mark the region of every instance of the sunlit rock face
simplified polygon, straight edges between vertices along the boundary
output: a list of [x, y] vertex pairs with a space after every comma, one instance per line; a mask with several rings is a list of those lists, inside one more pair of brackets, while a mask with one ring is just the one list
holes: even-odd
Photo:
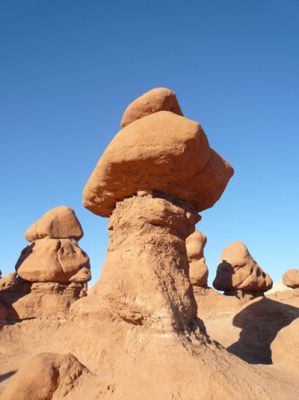
[[257, 293], [261, 294], [271, 288], [273, 283], [269, 274], [265, 273], [252, 257], [244, 243], [237, 241], [225, 247], [221, 256], [220, 263], [218, 266], [215, 281], [214, 279], [213, 286], [217, 289], [229, 293], [237, 292], [238, 291], [246, 293]]

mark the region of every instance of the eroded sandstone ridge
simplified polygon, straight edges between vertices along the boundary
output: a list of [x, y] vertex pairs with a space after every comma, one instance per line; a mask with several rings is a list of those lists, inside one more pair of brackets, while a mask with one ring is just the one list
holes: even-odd
[[225, 247], [221, 256], [220, 263], [218, 266], [216, 276], [213, 285], [217, 290], [223, 291], [227, 294], [235, 294], [239, 295], [243, 293], [255, 295], [259, 294], [259, 295], [268, 290], [271, 289], [273, 283], [269, 274], [264, 272], [260, 266], [258, 265], [249, 252], [245, 244], [240, 241], [236, 241]]
[[47, 212], [26, 231], [25, 238], [31, 242], [21, 253], [16, 265], [16, 273], [10, 274], [0, 281], [0, 300], [7, 310], [6, 317], [10, 320], [26, 319], [41, 316], [64, 316], [72, 303], [86, 294], [86, 284], [91, 279], [89, 258], [85, 252], [81, 250], [77, 242], [83, 235], [83, 230], [73, 210], [65, 206], [59, 206]]

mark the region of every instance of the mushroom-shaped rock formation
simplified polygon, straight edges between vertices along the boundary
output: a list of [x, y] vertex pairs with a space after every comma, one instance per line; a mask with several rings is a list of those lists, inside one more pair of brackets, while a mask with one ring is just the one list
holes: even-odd
[[126, 109], [123, 115], [121, 123], [121, 129], [133, 122], [148, 115], [161, 111], [169, 111], [174, 113], [178, 115], [183, 115], [181, 109], [177, 100], [175, 92], [172, 91], [166, 88], [154, 88], [141, 96], [132, 102]]
[[81, 226], [73, 210], [65, 206], [60, 206], [49, 211], [39, 220], [28, 229], [25, 235], [32, 243], [23, 249], [16, 265], [17, 277], [12, 276], [10, 280], [14, 280], [14, 287], [6, 294], [0, 292], [0, 300], [9, 309], [9, 319], [14, 320], [55, 315], [64, 317], [72, 303], [82, 296], [86, 295], [87, 283], [91, 279], [89, 257], [80, 248], [76, 239], [80, 239], [83, 234]]
[[218, 290], [224, 291], [227, 295], [228, 293], [237, 294], [239, 290], [242, 293], [259, 295], [268, 290], [271, 289], [273, 283], [269, 274], [265, 273], [252, 257], [244, 243], [237, 241], [224, 248], [217, 270], [216, 277], [212, 285]]
[[[101, 382], [101, 389], [94, 398], [143, 400], [162, 399], [212, 399], [265, 400], [273, 397], [282, 383], [271, 382], [270, 388], [261, 375], [219, 346], [206, 335], [203, 323], [197, 316], [197, 307], [188, 273], [189, 265], [186, 247], [186, 239], [194, 230], [199, 218], [197, 213], [200, 207], [212, 194], [215, 201], [220, 197], [219, 182], [223, 190], [232, 171], [224, 161], [209, 149], [206, 137], [197, 123], [167, 111], [159, 111], [132, 122], [113, 139], [101, 159], [84, 191], [84, 201], [86, 206], [97, 214], [110, 216], [109, 225], [110, 242], [101, 278], [89, 294], [72, 305], [72, 322], [76, 324], [76, 334], [65, 335], [68, 340], [61, 343], [85, 362], [88, 352]], [[96, 352], [91, 344], [95, 339], [96, 333]]]
[[32, 243], [23, 250], [16, 265], [16, 269], [19, 276], [26, 281], [35, 282], [79, 282], [84, 283], [90, 280], [90, 270], [89, 257], [80, 248], [77, 242], [83, 235], [83, 230], [73, 210], [65, 206], [59, 206], [47, 212], [26, 231], [25, 236]]
[[110, 216], [115, 207], [116, 203], [134, 195], [139, 191], [157, 191], [166, 193], [175, 198], [186, 201], [194, 206], [197, 211], [201, 211], [211, 207], [220, 197], [233, 173], [233, 168], [214, 151], [210, 148], [206, 135], [198, 123], [169, 111], [159, 111], [132, 122], [118, 133], [110, 143], [104, 152], [86, 185], [83, 194], [83, 205], [96, 214], [103, 216]]
[[41, 353], [34, 356], [23, 364], [4, 391], [1, 396], [1, 400], [28, 400], [30, 399], [39, 400], [62, 399], [74, 390], [78, 384], [81, 376], [88, 374], [88, 370], [71, 354]]
[[293, 289], [299, 288], [299, 269], [290, 269], [283, 274], [283, 284]]
[[200, 287], [207, 288], [208, 270], [205, 259], [204, 254], [204, 248], [206, 244], [207, 240], [206, 236], [196, 229], [186, 240], [186, 245], [187, 253], [189, 264], [189, 274], [190, 280], [193, 286], [194, 292], [196, 287]]

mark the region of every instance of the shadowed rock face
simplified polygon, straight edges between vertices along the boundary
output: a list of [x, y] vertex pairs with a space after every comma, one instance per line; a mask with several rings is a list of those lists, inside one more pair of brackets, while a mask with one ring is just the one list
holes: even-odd
[[299, 288], [299, 269], [290, 269], [283, 274], [283, 284], [287, 286], [294, 289]]
[[261, 294], [271, 288], [273, 283], [269, 274], [265, 273], [252, 257], [247, 248], [242, 242], [238, 241], [231, 244], [224, 249], [221, 257], [221, 261], [217, 269], [216, 277], [212, 285], [218, 290], [229, 292], [241, 291], [245, 293], [257, 293]]
[[17, 274], [15, 273], [9, 273], [6, 277], [0, 278], [0, 293], [5, 293], [3, 292], [11, 291], [17, 284]]
[[207, 240], [206, 236], [201, 233], [201, 232], [197, 230], [189, 236], [186, 240], [186, 245], [187, 253], [189, 264], [189, 274], [192, 285], [199, 287], [207, 287], [208, 275], [208, 268], [204, 256], [204, 248], [206, 244]]
[[[268, 298], [258, 298], [247, 304], [233, 317], [233, 324], [241, 329], [239, 340], [228, 347], [229, 351], [250, 363], [272, 364], [272, 361], [277, 362], [279, 358], [279, 349], [280, 345], [277, 340], [277, 345], [274, 344], [276, 336], [282, 329], [287, 326], [299, 317], [299, 308], [278, 302]], [[275, 348], [276, 355], [274, 355], [274, 360], [272, 360], [272, 355], [271, 351]], [[281, 340], [284, 341], [285, 339], [282, 335]], [[292, 335], [293, 330], [289, 333]], [[282, 345], [286, 346], [283, 342]]]
[[135, 120], [121, 130], [110, 143], [99, 160], [83, 191], [83, 205], [94, 213], [105, 217], [110, 216], [117, 202], [136, 194], [138, 190], [152, 191], [157, 190], [168, 194], [175, 198], [181, 199], [190, 203], [199, 211], [212, 207], [222, 194], [229, 180], [233, 174], [233, 169], [223, 158], [210, 148], [207, 138], [201, 126], [196, 122], [170, 111], [157, 111]]

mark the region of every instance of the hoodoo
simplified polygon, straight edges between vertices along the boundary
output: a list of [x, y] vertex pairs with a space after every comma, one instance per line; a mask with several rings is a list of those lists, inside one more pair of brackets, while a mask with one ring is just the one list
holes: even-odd
[[[83, 202], [86, 208], [98, 215], [109, 217], [109, 247], [100, 280], [87, 295], [72, 304], [68, 318], [62, 324], [48, 325], [55, 338], [47, 348], [50, 354], [41, 353], [18, 370], [23, 371], [34, 366], [36, 375], [45, 373], [45, 394], [39, 400], [62, 399], [80, 400], [87, 396], [89, 400], [192, 400], [258, 400], [298, 400], [295, 390], [282, 390], [286, 385], [280, 375], [269, 383], [267, 376], [230, 353], [207, 335], [205, 327], [197, 312], [197, 306], [194, 295], [194, 285], [207, 283], [205, 278], [191, 272], [189, 277], [189, 265], [202, 259], [205, 240], [198, 232], [194, 234], [195, 225], [200, 219], [199, 212], [212, 206], [221, 196], [233, 173], [232, 167], [212, 149], [202, 128], [198, 123], [183, 116], [175, 94], [167, 89], [157, 88], [136, 99], [125, 111], [121, 124], [122, 128], [112, 140], [100, 158], [83, 191]], [[81, 230], [71, 222], [72, 234], [69, 238], [60, 222], [51, 224], [39, 223], [26, 234], [35, 245], [23, 253], [17, 267], [19, 275], [33, 283], [36, 277], [47, 281], [56, 278], [57, 284], [82, 283], [88, 275], [88, 264], [76, 246]], [[7, 386], [8, 400], [14, 397], [23, 383], [19, 372]], [[33, 399], [40, 389], [30, 373], [25, 389]], [[35, 261], [37, 252], [45, 256], [42, 264]], [[54, 253], [62, 267], [58, 270], [53, 258]], [[54, 385], [50, 382], [53, 372], [56, 378]]]
[[198, 287], [207, 288], [208, 278], [208, 269], [204, 255], [204, 248], [207, 242], [206, 236], [196, 229], [186, 240], [186, 245], [187, 253], [189, 264], [189, 275], [191, 283], [194, 287]]
[[6, 290], [0, 290], [0, 300], [8, 308], [8, 319], [12, 320], [25, 319], [41, 316], [65, 316], [72, 303], [86, 294], [86, 284], [91, 279], [89, 257], [80, 248], [77, 242], [83, 235], [83, 230], [73, 210], [65, 206], [59, 206], [47, 212], [26, 231], [25, 238], [31, 242], [22, 252], [16, 264], [16, 273], [8, 276], [6, 280], [10, 279], [6, 286]]
[[264, 272], [260, 266], [258, 265], [249, 252], [245, 244], [240, 241], [237, 241], [225, 247], [222, 253], [220, 263], [218, 266], [215, 280], [214, 280], [213, 285], [217, 290], [221, 290], [228, 294], [237, 294], [244, 293], [254, 295], [261, 294], [270, 289], [271, 289], [273, 283], [269, 274]]
[[295, 289], [299, 288], [299, 269], [290, 269], [283, 274], [283, 284], [293, 289]]

